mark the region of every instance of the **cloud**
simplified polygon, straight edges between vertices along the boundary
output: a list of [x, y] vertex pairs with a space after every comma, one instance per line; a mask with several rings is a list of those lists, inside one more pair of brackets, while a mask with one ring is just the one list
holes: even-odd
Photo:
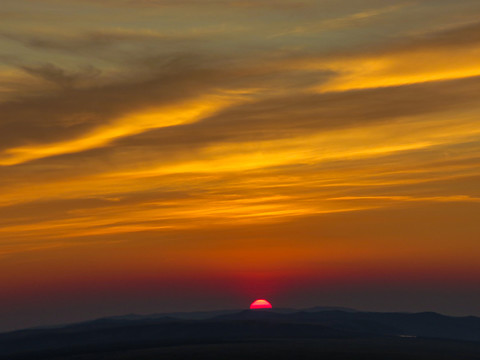
[[274, 37], [296, 34], [295, 35], [315, 34], [320, 32], [324, 32], [341, 29], [355, 28], [358, 27], [363, 26], [386, 14], [391, 13], [411, 5], [412, 4], [407, 2], [398, 4], [376, 8], [366, 10], [366, 9], [348, 15], [315, 21], [311, 24], [297, 26], [290, 30], [275, 34]]
[[79, 2], [94, 3], [105, 5], [118, 4], [125, 6], [138, 7], [199, 7], [222, 7], [257, 8], [280, 9], [289, 9], [303, 7], [311, 3], [311, 1], [285, 0], [279, 0], [275, 1], [269, 0], [204, 0], [200, 3], [194, 0], [113, 0], [103, 0], [99, 1], [89, 0], [75, 0]]
[[[201, 33], [190, 32], [180, 33], [162, 33], [154, 30], [142, 29], [120, 29], [100, 30], [96, 30], [80, 33], [68, 34], [61, 34], [43, 31], [35, 33], [29, 32], [6, 32], [0, 33], [0, 37], [10, 42], [21, 44], [24, 46], [38, 51], [71, 54], [88, 58], [107, 59], [110, 61], [122, 60], [135, 48], [142, 53], [144, 47], [153, 47], [164, 48], [163, 53], [166, 50], [175, 51], [180, 45], [189, 46], [206, 40]], [[210, 35], [214, 36], [215, 30], [210, 30]]]
[[166, 127], [194, 122], [215, 112], [236, 101], [234, 97], [220, 94], [203, 97], [192, 102], [178, 104], [174, 106], [165, 106], [158, 109], [150, 109], [144, 113], [128, 114], [120, 118], [116, 119], [109, 124], [86, 133], [80, 138], [62, 141], [43, 145], [37, 145], [12, 148], [6, 151], [8, 155], [2, 160], [0, 160], [0, 165], [13, 165], [40, 158], [71, 153], [83, 151], [104, 146], [117, 139], [122, 137], [129, 136], [146, 131], [150, 129]]
[[39, 67], [25, 66], [21, 67], [25, 72], [33, 76], [40, 77], [40, 78], [53, 83], [63, 88], [71, 88], [75, 86], [79, 81], [88, 81], [99, 76], [101, 72], [97, 69], [93, 67], [87, 67], [78, 72], [74, 73], [69, 73], [63, 69], [56, 66], [52, 64], [45, 64]]
[[[5, 117], [0, 125], [9, 136], [1, 144], [13, 154], [17, 154], [19, 160], [4, 159], [4, 164], [63, 153], [63, 150], [42, 152], [33, 142], [42, 143], [54, 142], [49, 148], [58, 149], [60, 143], [89, 142], [88, 137], [97, 137], [101, 128], [135, 112], [145, 113], [164, 103], [190, 100], [206, 92], [213, 94], [219, 90], [230, 92], [245, 89], [258, 93], [242, 106], [232, 107], [192, 128], [201, 140], [203, 128], [215, 127], [215, 138], [246, 136], [284, 136], [289, 134], [381, 118], [387, 113], [403, 116], [424, 111], [437, 111], [455, 105], [451, 102], [439, 101], [443, 97], [454, 96], [461, 102], [469, 102], [477, 80], [465, 82], [469, 87], [467, 91], [458, 89], [451, 93], [435, 89], [443, 89], [443, 85], [430, 85], [437, 99], [428, 90], [429, 85], [400, 89], [352, 94], [326, 95], [305, 94], [300, 91], [317, 88], [321, 92], [393, 86], [468, 77], [480, 74], [476, 63], [475, 48], [463, 47], [454, 64], [448, 60], [446, 44], [457, 47], [456, 39], [477, 28], [470, 26], [428, 36], [430, 46], [419, 46], [427, 41], [422, 38], [387, 49], [345, 57], [328, 56], [314, 60], [289, 55], [270, 58], [257, 58], [255, 63], [245, 55], [242, 66], [227, 56], [222, 59], [187, 55], [174, 57], [153, 57], [131, 63], [149, 71], [142, 74], [144, 80], [121, 80], [90, 88], [71, 89], [75, 83], [88, 83], [99, 73], [94, 68], [72, 73], [52, 64], [37, 66], [22, 66], [28, 73], [59, 85], [69, 90], [50, 97], [0, 105]], [[74, 146], [76, 152], [109, 143], [103, 140], [88, 146]], [[139, 129], [119, 136], [99, 137], [109, 139], [137, 134]], [[270, 131], [273, 124], [268, 114], [275, 114], [275, 131]], [[291, 87], [287, 96], [276, 92]], [[39, 149], [36, 155], [19, 155], [33, 151]], [[147, 131], [151, 127], [135, 127]], [[210, 130], [206, 130], [207, 137], [212, 137]], [[182, 127], [180, 133], [189, 129]], [[297, 80], [306, 77], [303, 83]], [[231, 135], [222, 135], [226, 130]], [[313, 85], [315, 79], [320, 85]], [[463, 66], [459, 68], [459, 60]]]
[[[176, 103], [199, 96], [206, 91], [211, 91], [222, 83], [222, 72], [216, 72], [200, 64], [199, 59], [195, 57], [185, 61], [180, 61], [176, 58], [164, 59], [163, 63], [158, 64], [155, 72], [144, 75], [136, 73], [139, 79], [127, 81], [111, 81], [106, 84], [92, 85], [81, 88], [71, 88], [72, 84], [92, 81], [97, 70], [89, 70], [72, 74], [56, 66], [47, 65], [36, 68], [27, 67], [28, 72], [63, 86], [62, 90], [42, 96], [18, 99], [0, 104], [0, 110], [3, 115], [0, 121], [1, 147], [23, 146], [39, 143], [56, 142], [76, 137], [108, 124], [118, 118], [137, 110]], [[195, 65], [190, 65], [190, 60], [195, 60]]]
[[[480, 69], [476, 60], [480, 52], [480, 44], [476, 35], [479, 25], [477, 24], [445, 31], [435, 32], [427, 35], [398, 39], [390, 44], [368, 48], [362, 51], [351, 51], [324, 56], [292, 60], [292, 66], [311, 70], [318, 69], [328, 70], [337, 74], [328, 82], [320, 84], [316, 89], [321, 92], [338, 91], [346, 91], [356, 89], [377, 88], [436, 81], [474, 77], [480, 75]], [[450, 56], [453, 51], [456, 55], [456, 62], [450, 61]]]
[[[452, 112], [465, 107], [469, 108], [476, 105], [476, 94], [480, 89], [480, 78], [465, 79], [439, 83], [429, 83], [383, 89], [374, 89], [345, 93], [305, 94], [271, 97], [228, 107], [213, 115], [195, 123], [169, 128], [153, 130], [116, 141], [116, 147], [130, 149], [132, 155], [143, 148], [153, 152], [166, 153], [172, 156], [177, 153], [199, 151], [203, 148], [228, 143], [238, 146], [243, 143], [258, 143], [258, 149], [262, 149], [260, 143], [273, 140], [288, 141], [295, 138], [308, 137], [313, 134], [331, 132], [339, 129], [360, 128], [377, 124], [386, 124], [408, 118], [427, 116], [444, 112]], [[105, 154], [113, 154], [116, 148], [107, 148], [99, 151]]]
[[[26, 202], [53, 201], [52, 208], [65, 209], [63, 216], [57, 211], [57, 223], [38, 217], [27, 230], [41, 232], [46, 236], [64, 236], [73, 229], [85, 229], [85, 234], [120, 233], [175, 226], [182, 227], [187, 219], [221, 223], [227, 221], [270, 221], [309, 214], [349, 211], [386, 205], [384, 199], [407, 199], [409, 203], [438, 199], [474, 199], [460, 194], [378, 195], [375, 191], [402, 185], [402, 191], [418, 184], [450, 179], [444, 174], [447, 169], [463, 180], [476, 160], [466, 155], [465, 149], [474, 152], [476, 106], [480, 83], [475, 70], [475, 53], [478, 40], [473, 34], [479, 25], [415, 36], [390, 43], [341, 52], [311, 51], [301, 47], [271, 53], [222, 51], [159, 55], [155, 49], [144, 48], [144, 44], [166, 40], [160, 33], [152, 31], [94, 31], [74, 36], [43, 37], [33, 34], [9, 38], [32, 48], [73, 54], [101, 49], [112, 55], [117, 45], [138, 42], [141, 54], [123, 54], [115, 63], [123, 65], [107, 76], [95, 67], [77, 68], [50, 62], [38, 64], [17, 64], [30, 78], [45, 83], [42, 96], [25, 96], [0, 104], [1, 154], [0, 185], [11, 190], [1, 201], [6, 208]], [[429, 153], [450, 152], [461, 144], [465, 147], [455, 162], [466, 161], [466, 166], [438, 165], [445, 172], [425, 169]], [[177, 206], [157, 191], [160, 187], [172, 192], [189, 189]], [[397, 8], [387, 8], [373, 12], [359, 12], [354, 18], [376, 17]], [[34, 173], [38, 182], [33, 190], [20, 180]], [[406, 167], [383, 166], [383, 161], [412, 162]], [[357, 163], [375, 170], [376, 176], [356, 170]], [[447, 55], [453, 49], [458, 51], [458, 63], [451, 63]], [[131, 199], [114, 202], [108, 200], [87, 204], [90, 198]], [[82, 211], [96, 213], [98, 221], [94, 221]], [[328, 203], [330, 198], [342, 198], [342, 204]], [[135, 215], [127, 211], [131, 205], [139, 210]], [[314, 198], [325, 200], [320, 205], [311, 203]], [[376, 189], [372, 194], [357, 189]], [[238, 191], [243, 198], [231, 198]]]
[[410, 41], [404, 45], [405, 49], [408, 50], [415, 47], [418, 48], [434, 48], [445, 47], [450, 48], [461, 47], [479, 44], [480, 40], [479, 29], [480, 31], [480, 21], [467, 24], [446, 29], [442, 29], [435, 31], [429, 31], [416, 35], [414, 35]]

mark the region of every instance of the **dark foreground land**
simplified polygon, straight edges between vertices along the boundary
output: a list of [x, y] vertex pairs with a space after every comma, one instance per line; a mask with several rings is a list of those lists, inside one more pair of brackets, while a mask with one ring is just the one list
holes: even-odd
[[251, 311], [231, 312], [221, 315], [217, 313], [186, 316], [187, 315], [125, 317], [109, 318], [79, 324], [47, 329], [32, 329], [0, 334], [0, 359], [19, 360], [47, 359], [66, 360], [97, 360], [217, 359], [310, 359], [427, 360], [431, 359], [480, 360], [480, 318], [473, 317], [455, 318], [432, 313], [407, 314], [399, 313], [372, 313], [345, 311], [319, 311], [296, 311]]

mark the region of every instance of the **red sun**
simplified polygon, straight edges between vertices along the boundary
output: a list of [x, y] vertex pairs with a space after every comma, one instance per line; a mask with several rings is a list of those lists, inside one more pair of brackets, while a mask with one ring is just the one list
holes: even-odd
[[272, 305], [267, 300], [263, 299], [257, 299], [259, 300], [255, 300], [250, 306], [250, 309], [271, 309], [272, 307]]

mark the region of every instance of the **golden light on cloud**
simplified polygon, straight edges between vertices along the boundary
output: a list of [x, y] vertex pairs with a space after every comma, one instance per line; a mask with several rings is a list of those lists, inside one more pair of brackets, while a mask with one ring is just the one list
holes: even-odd
[[[364, 89], [406, 85], [434, 81], [442, 81], [480, 76], [480, 67], [477, 60], [480, 56], [480, 46], [456, 49], [415, 49], [383, 54], [363, 55], [330, 61], [308, 64], [306, 68], [328, 69], [337, 73], [332, 80], [317, 87], [320, 92], [357, 90]], [[455, 50], [455, 63], [451, 59], [451, 52]]]
[[0, 157], [0, 165], [6, 166], [19, 164], [28, 161], [51, 156], [73, 153], [92, 149], [106, 145], [115, 140], [120, 138], [137, 134], [147, 130], [192, 123], [208, 116], [240, 100], [232, 95], [212, 95], [189, 101], [171, 106], [166, 106], [159, 109], [153, 108], [139, 112], [126, 115], [113, 121], [108, 125], [100, 127], [85, 135], [79, 138], [56, 143], [22, 147], [8, 149], [4, 152], [3, 159]]

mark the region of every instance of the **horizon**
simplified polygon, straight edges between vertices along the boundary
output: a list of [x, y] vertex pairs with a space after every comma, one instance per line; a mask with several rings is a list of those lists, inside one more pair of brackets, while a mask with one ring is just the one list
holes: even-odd
[[52, 327], [37, 328], [7, 333], [0, 333], [0, 357], [10, 359], [56, 359], [69, 360], [81, 358], [90, 359], [115, 359], [122, 358], [135, 360], [156, 358], [189, 359], [195, 358], [222, 359], [228, 358], [239, 359], [251, 358], [258, 359], [286, 359], [301, 357], [307, 359], [317, 359], [325, 355], [343, 360], [376, 359], [437, 359], [441, 357], [447, 359], [477, 359], [480, 352], [480, 317], [455, 318], [433, 313], [388, 313], [320, 310], [300, 310], [248, 309], [202, 313], [162, 314], [152, 316], [103, 318], [91, 321]]
[[326, 306], [319, 305], [315, 306], [302, 308], [283, 307], [261, 308], [221, 308], [209, 310], [183, 311], [162, 312], [152, 313], [135, 313], [119, 314], [100, 317], [89, 318], [71, 322], [59, 323], [42, 324], [29, 327], [24, 327], [16, 329], [0, 330], [0, 334], [28, 330], [36, 330], [60, 328], [78, 325], [93, 322], [100, 320], [117, 319], [129, 321], [136, 321], [140, 319], [128, 319], [128, 317], [137, 316], [143, 318], [140, 320], [145, 320], [153, 316], [154, 320], [157, 316], [180, 315], [184, 315], [177, 320], [183, 319], [196, 320], [207, 320], [211, 317], [198, 317], [188, 318], [188, 315], [197, 315], [201, 314], [207, 316], [210, 314], [214, 317], [219, 313], [228, 313], [233, 312], [232, 315], [245, 312], [278, 312], [289, 311], [288, 314], [292, 314], [304, 312], [310, 313], [321, 312], [345, 312], [349, 313], [353, 312], [366, 313], [393, 314], [408, 314], [412, 315], [427, 314], [435, 314], [451, 318], [476, 318], [480, 319], [480, 316], [468, 315], [454, 315], [431, 311], [417, 311], [413, 312], [403, 311], [381, 311], [363, 310], [337, 306]]
[[0, 21], [0, 314], [0, 331], [128, 313], [172, 312], [242, 306], [256, 299], [270, 299], [283, 307], [307, 307], [325, 303], [357, 309], [408, 312], [430, 311], [458, 316], [480, 316], [480, 222], [480, 64], [480, 1], [472, 0], [203, 0], [1, 0]]
[[[148, 313], [133, 313], [113, 314], [106, 316], [95, 317], [60, 323], [47, 323], [34, 325], [27, 327], [14, 328], [5, 330], [0, 329], [0, 334], [8, 334], [6, 333], [28, 330], [36, 330], [61, 328], [93, 322], [100, 320], [117, 319], [131, 321], [141, 320], [139, 319], [128, 319], [128, 317], [135, 316], [141, 317], [143, 321], [149, 318], [155, 319], [158, 316], [183, 315], [177, 319], [204, 320], [210, 319], [210, 317], [203, 317], [199, 318], [195, 316], [200, 314], [207, 316], [210, 314], [215, 317], [220, 313], [228, 313], [233, 312], [232, 314], [247, 312], [281, 312], [286, 311], [290, 314], [305, 312], [309, 313], [322, 312], [342, 312], [392, 314], [405, 314], [416, 315], [429, 313], [452, 318], [476, 318], [480, 319], [480, 316], [470, 315], [457, 315], [447, 314], [439, 312], [426, 310], [422, 311], [400, 311], [390, 310], [380, 311], [356, 309], [342, 306], [335, 306], [318, 305], [307, 307], [283, 307], [261, 308], [252, 308], [248, 307], [240, 308], [219, 308], [207, 310], [203, 309], [186, 311], [172, 311]], [[193, 315], [193, 318], [189, 318], [188, 315]]]

